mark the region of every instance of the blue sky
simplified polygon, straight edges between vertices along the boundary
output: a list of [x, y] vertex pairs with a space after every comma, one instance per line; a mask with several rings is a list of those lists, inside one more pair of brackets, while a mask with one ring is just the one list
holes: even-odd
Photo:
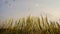
[[10, 18], [8, 17], [18, 18], [26, 16], [32, 14], [30, 15], [36, 16], [40, 16], [41, 14], [46, 15], [47, 14], [49, 18], [53, 19], [52, 18], [55, 20], [55, 19], [59, 19], [60, 17], [60, 0], [0, 0], [0, 18]]

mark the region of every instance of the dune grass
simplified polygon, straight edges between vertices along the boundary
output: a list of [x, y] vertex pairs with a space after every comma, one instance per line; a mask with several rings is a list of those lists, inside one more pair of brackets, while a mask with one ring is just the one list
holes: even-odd
[[41, 18], [32, 16], [33, 17], [29, 16], [26, 18], [21, 18], [18, 20], [14, 21], [13, 19], [10, 19], [2, 22], [4, 23], [1, 25], [3, 25], [0, 29], [0, 34], [60, 34], [60, 26], [59, 22], [55, 21], [48, 20], [48, 19], [47, 15], [46, 17], [41, 16]]

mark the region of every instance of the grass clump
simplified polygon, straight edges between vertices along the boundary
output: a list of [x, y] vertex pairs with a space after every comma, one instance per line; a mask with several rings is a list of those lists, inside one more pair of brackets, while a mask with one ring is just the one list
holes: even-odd
[[20, 18], [20, 19], [15, 21], [12, 19], [7, 20], [3, 22], [3, 25], [0, 29], [0, 34], [60, 34], [60, 24], [56, 21], [52, 21], [48, 20], [47, 15], [44, 19], [43, 16], [41, 18], [32, 16], [33, 17], [29, 16], [26, 18]]

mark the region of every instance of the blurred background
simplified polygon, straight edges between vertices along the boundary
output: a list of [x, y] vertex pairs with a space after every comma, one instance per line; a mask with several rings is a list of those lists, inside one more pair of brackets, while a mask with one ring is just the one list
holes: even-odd
[[15, 19], [23, 17], [30, 15], [35, 16], [39, 16], [43, 15], [43, 16], [47, 15], [49, 19], [54, 20], [60, 20], [60, 0], [0, 0], [0, 23], [1, 21], [1, 20], [9, 18], [14, 18]]

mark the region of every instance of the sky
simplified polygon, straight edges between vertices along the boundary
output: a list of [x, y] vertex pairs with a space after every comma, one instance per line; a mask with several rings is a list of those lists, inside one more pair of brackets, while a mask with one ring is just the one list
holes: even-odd
[[52, 19], [55, 20], [60, 19], [60, 0], [0, 0], [0, 19], [4, 19], [12, 17], [10, 18], [18, 18], [30, 15], [37, 16], [43, 15], [47, 15], [49, 19], [50, 17], [51, 21]]

